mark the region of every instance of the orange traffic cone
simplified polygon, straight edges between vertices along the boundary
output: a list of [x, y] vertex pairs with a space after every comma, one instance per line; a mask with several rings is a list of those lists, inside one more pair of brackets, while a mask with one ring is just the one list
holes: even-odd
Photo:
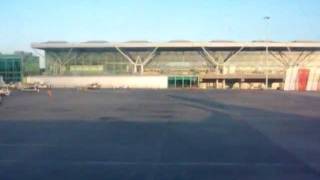
[[48, 96], [51, 97], [52, 97], [52, 92], [49, 88], [47, 91]]

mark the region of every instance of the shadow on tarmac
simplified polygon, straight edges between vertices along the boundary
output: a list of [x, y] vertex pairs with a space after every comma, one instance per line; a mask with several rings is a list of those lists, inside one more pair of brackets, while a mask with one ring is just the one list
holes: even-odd
[[243, 119], [247, 117], [260, 118], [279, 118], [283, 117], [294, 122], [303, 119], [313, 120], [309, 118], [290, 114], [270, 112], [252, 108], [224, 104], [207, 99], [178, 95], [168, 94], [169, 97], [180, 102], [184, 106], [188, 106], [210, 112], [210, 116], [200, 121], [195, 122], [173, 121], [169, 120], [157, 121], [150, 119], [137, 122], [105, 116], [95, 121], [72, 120], [64, 121], [12, 121], [0, 120], [0, 179], [130, 179], [136, 180], [151, 179], [182, 180], [243, 179], [247, 180], [254, 179], [278, 179], [303, 180], [320, 179], [319, 172], [312, 168], [287, 150], [279, 146], [258, 130], [254, 128]]

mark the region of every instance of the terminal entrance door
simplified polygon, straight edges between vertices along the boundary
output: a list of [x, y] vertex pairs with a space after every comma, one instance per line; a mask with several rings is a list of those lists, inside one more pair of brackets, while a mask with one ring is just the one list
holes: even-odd
[[199, 83], [198, 82], [198, 77], [196, 76], [169, 76], [168, 79], [168, 87], [171, 88], [197, 88]]

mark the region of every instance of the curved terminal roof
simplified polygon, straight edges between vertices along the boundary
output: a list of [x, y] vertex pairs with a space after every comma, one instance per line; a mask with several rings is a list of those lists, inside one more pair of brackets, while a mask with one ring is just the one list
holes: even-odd
[[192, 41], [188, 40], [172, 40], [167, 42], [171, 43], [192, 43]]
[[98, 40], [93, 40], [84, 42], [85, 43], [108, 43], [108, 41]]
[[151, 43], [149, 41], [143, 40], [133, 40], [125, 42], [126, 43]]
[[204, 42], [180, 41], [158, 42], [137, 41], [121, 42], [101, 42], [103, 41], [95, 42], [86, 42], [78, 43], [59, 41], [49, 41], [42, 43], [32, 43], [32, 48], [39, 49], [54, 49], [77, 48], [117, 48], [115, 47], [122, 48], [157, 48], [155, 47], [162, 48], [203, 48], [201, 47], [210, 48], [263, 48], [267, 47], [274, 48], [299, 48], [306, 49], [315, 48], [320, 49], [320, 42], [314, 41], [300, 41], [284, 42], [262, 41], [241, 42], [227, 41], [216, 41]]

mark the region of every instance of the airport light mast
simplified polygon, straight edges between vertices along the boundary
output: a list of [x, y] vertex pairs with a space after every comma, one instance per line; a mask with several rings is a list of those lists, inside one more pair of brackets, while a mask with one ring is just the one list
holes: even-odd
[[272, 17], [266, 16], [264, 17], [266, 28], [266, 34], [265, 38], [266, 48], [266, 57], [265, 55], [266, 63], [266, 74], [265, 89], [268, 89], [269, 87], [269, 71], [268, 62], [269, 58], [268, 60], [269, 56], [268, 57], [269, 53], [269, 48], [268, 37], [269, 21], [271, 18]]

